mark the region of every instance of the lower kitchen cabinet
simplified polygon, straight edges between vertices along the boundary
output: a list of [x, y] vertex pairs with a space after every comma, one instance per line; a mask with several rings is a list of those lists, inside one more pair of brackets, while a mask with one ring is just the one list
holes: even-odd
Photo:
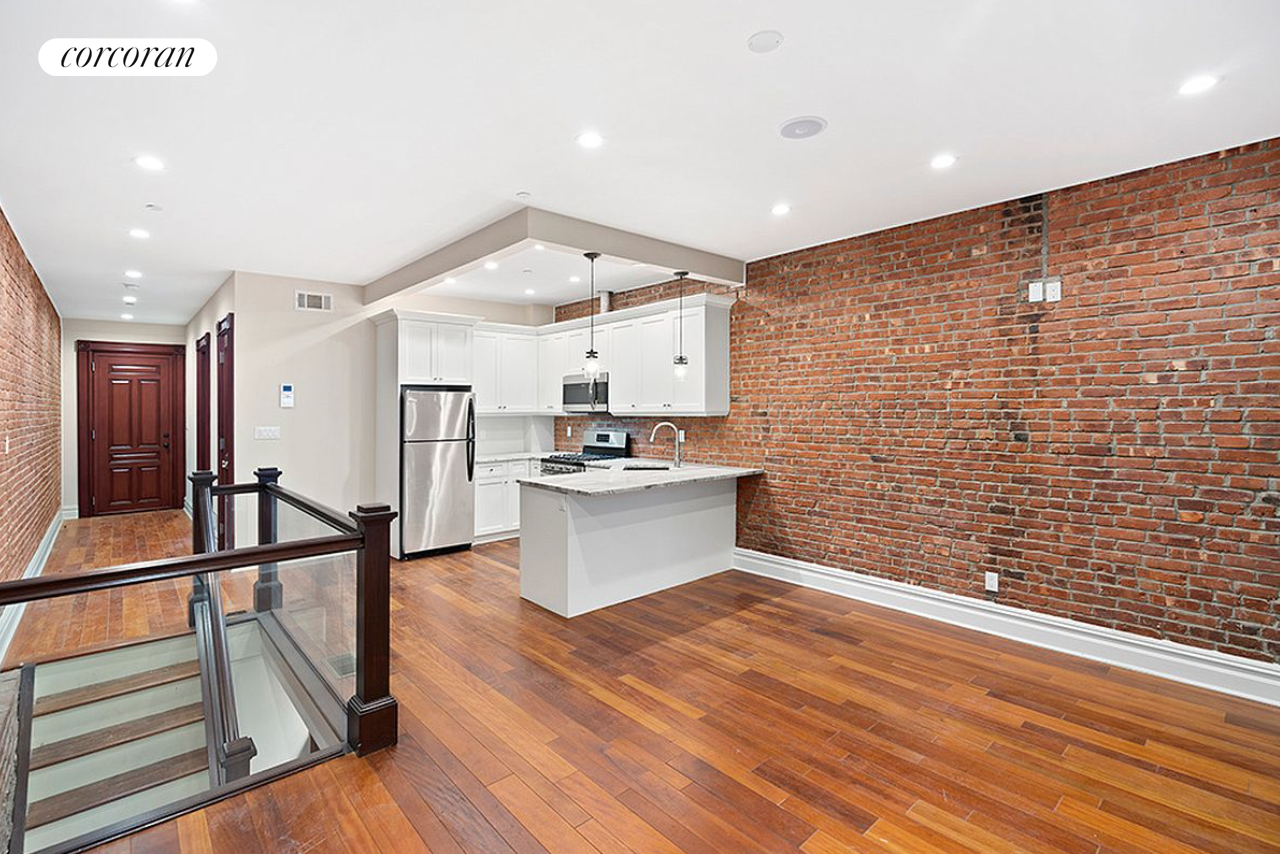
[[527, 459], [477, 464], [475, 487], [475, 536], [478, 541], [486, 541], [518, 536], [520, 523], [520, 486], [517, 479], [529, 477], [532, 466], [531, 461]]

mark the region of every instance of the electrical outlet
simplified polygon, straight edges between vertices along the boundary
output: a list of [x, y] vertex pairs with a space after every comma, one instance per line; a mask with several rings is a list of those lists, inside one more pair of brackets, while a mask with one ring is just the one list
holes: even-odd
[[984, 585], [985, 591], [993, 593], [998, 592], [999, 586], [999, 574], [996, 572], [989, 571], [985, 573], [985, 583]]
[[1040, 280], [1035, 280], [1028, 283], [1028, 300], [1031, 302], [1039, 302], [1043, 301], [1045, 297], [1044, 282]]
[[678, 433], [678, 440], [683, 443], [686, 439], [685, 430], [679, 428]]
[[566, 435], [571, 438], [573, 434], [573, 430], [572, 425], [567, 425], [567, 433]]
[[281, 431], [279, 426], [254, 426], [254, 440], [279, 440], [281, 437]]
[[1057, 302], [1061, 300], [1062, 296], [1062, 283], [1060, 278], [1057, 278], [1044, 281], [1044, 298], [1046, 302]]
[[10, 451], [10, 437], [6, 436], [5, 439], [5, 452], [7, 455]]

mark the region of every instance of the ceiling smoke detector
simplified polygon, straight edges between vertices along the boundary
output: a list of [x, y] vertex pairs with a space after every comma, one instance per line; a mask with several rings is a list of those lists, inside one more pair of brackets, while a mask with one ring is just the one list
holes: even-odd
[[780, 127], [780, 132], [783, 137], [789, 139], [807, 139], [817, 135], [827, 128], [827, 123], [825, 119], [815, 116], [802, 116], [787, 121]]
[[144, 210], [151, 212], [161, 212], [165, 209], [161, 205], [154, 203], [148, 203], [144, 205]]
[[767, 53], [777, 49], [783, 43], [783, 35], [775, 30], [764, 30], [754, 34], [748, 39], [747, 46], [750, 51], [758, 54]]

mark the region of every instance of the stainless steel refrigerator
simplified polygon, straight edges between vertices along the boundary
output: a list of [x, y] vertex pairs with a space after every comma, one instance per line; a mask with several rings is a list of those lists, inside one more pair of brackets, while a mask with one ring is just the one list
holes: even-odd
[[474, 536], [475, 407], [473, 393], [466, 387], [403, 386], [401, 390], [401, 553], [405, 556], [419, 553], [470, 545]]

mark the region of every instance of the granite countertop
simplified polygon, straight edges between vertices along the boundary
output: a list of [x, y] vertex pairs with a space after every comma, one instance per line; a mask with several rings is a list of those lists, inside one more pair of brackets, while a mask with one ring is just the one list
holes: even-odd
[[495, 454], [476, 455], [476, 463], [488, 463], [530, 459], [539, 459], [547, 455], [551, 452], [537, 452], [524, 451]]
[[762, 474], [764, 470], [704, 465], [689, 465], [661, 470], [623, 470], [625, 464], [658, 465], [663, 464], [670, 465], [669, 461], [647, 460], [633, 458], [606, 466], [594, 466], [584, 472], [517, 479], [523, 485], [568, 494], [591, 496], [605, 496], [696, 483], [740, 478]]

